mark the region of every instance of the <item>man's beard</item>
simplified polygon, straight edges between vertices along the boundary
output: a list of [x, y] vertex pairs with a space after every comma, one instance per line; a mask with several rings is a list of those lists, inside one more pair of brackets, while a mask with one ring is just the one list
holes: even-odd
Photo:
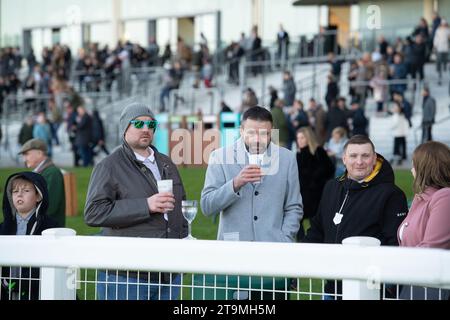
[[247, 151], [251, 154], [262, 154], [266, 151], [270, 141], [268, 141], [267, 144], [260, 143], [246, 144], [245, 144]]
[[146, 149], [152, 144], [152, 140], [151, 137], [148, 137], [148, 143], [141, 141], [142, 137], [136, 142], [130, 143], [128, 144], [134, 149], [141, 150]]

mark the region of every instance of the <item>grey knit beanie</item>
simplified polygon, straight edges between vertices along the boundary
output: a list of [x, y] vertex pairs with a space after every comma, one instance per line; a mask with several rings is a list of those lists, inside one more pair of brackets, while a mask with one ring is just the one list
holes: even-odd
[[134, 102], [124, 108], [121, 114], [120, 118], [119, 127], [121, 136], [123, 137], [130, 123], [130, 121], [136, 119], [137, 117], [144, 116], [148, 116], [152, 118], [152, 119], [156, 119], [153, 113], [150, 109], [150, 107], [144, 104]]

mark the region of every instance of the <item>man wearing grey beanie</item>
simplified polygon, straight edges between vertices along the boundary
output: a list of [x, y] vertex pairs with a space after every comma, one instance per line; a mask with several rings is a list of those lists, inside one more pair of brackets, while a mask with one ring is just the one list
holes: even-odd
[[[89, 184], [86, 202], [84, 220], [89, 226], [102, 227], [102, 236], [113, 236], [180, 239], [187, 235], [187, 223], [181, 212], [181, 202], [185, 197], [185, 191], [178, 170], [169, 157], [158, 152], [152, 143], [157, 126], [157, 122], [153, 113], [147, 105], [139, 103], [132, 103], [124, 108], [120, 117], [119, 128], [123, 140], [120, 146], [95, 166]], [[97, 289], [98, 299], [117, 300], [162, 300], [177, 299], [180, 289], [180, 275], [176, 274], [120, 271], [99, 271]], [[172, 180], [173, 191], [159, 193], [157, 184], [158, 180]]]

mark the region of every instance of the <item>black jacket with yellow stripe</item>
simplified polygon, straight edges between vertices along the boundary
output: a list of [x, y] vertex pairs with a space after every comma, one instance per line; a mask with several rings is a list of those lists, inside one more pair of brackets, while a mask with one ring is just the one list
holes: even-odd
[[[353, 236], [367, 236], [374, 237], [380, 240], [382, 245], [398, 245], [397, 230], [400, 224], [404, 219], [408, 211], [406, 195], [394, 184], [394, 175], [391, 165], [379, 154], [375, 168], [371, 175], [361, 183], [350, 179], [345, 175], [339, 178], [328, 181], [323, 191], [317, 214], [311, 221], [311, 226], [303, 242], [316, 243], [342, 243], [343, 239]], [[336, 224], [332, 221], [339, 210], [343, 216], [340, 224]]]

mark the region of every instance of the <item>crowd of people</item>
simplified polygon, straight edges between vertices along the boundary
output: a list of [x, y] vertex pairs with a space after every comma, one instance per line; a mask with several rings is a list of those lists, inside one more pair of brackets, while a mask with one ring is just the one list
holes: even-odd
[[[379, 89], [389, 77], [398, 80], [405, 79], [408, 72], [423, 79], [423, 64], [413, 56], [417, 52], [424, 60], [430, 52], [430, 40], [436, 47], [442, 29], [447, 28], [445, 21], [429, 35], [425, 21], [414, 32], [415, 42], [400, 49], [400, 42], [393, 48], [381, 37], [378, 49], [371, 55], [366, 53], [351, 69], [348, 77], [365, 84], [350, 87], [350, 110], [346, 98], [339, 94], [340, 63], [330, 54], [331, 71], [326, 98], [327, 109], [314, 99], [309, 99], [307, 108], [296, 97], [296, 86], [292, 74], [286, 70], [283, 75], [283, 99], [279, 99], [277, 89], [271, 88], [271, 110], [259, 106], [255, 92], [250, 88], [244, 93], [240, 138], [230, 145], [214, 150], [210, 156], [200, 200], [201, 210], [206, 217], [220, 216], [217, 240], [233, 241], [287, 242], [340, 244], [346, 237], [365, 236], [378, 238], [383, 246], [397, 246], [450, 249], [450, 147], [432, 140], [431, 130], [436, 112], [436, 103], [427, 87], [423, 87], [423, 141], [415, 150], [412, 157], [414, 199], [409, 209], [406, 195], [395, 183], [393, 168], [390, 161], [380, 154], [368, 136], [365, 108], [367, 96], [372, 89], [379, 111], [383, 111], [391, 93], [393, 101], [392, 117], [394, 137], [394, 154], [398, 163], [406, 159], [406, 133], [411, 124], [412, 105], [405, 99], [403, 83], [396, 83], [384, 91]], [[121, 144], [110, 155], [105, 146], [104, 128], [97, 110], [87, 111], [82, 99], [67, 82], [70, 71], [69, 53], [62, 47], [58, 46], [45, 54], [47, 60], [41, 65], [31, 65], [28, 71], [33, 81], [40, 78], [39, 87], [48, 80], [48, 91], [55, 96], [48, 106], [26, 120], [20, 132], [21, 153], [26, 164], [34, 172], [20, 172], [9, 176], [4, 189], [3, 210], [4, 220], [0, 227], [0, 235], [39, 235], [45, 229], [65, 226], [65, 209], [64, 186], [61, 171], [51, 162], [53, 141], [58, 144], [57, 130], [62, 120], [66, 121], [69, 138], [74, 152], [74, 165], [92, 166], [95, 149], [100, 148], [108, 155], [94, 167], [89, 183], [83, 219], [88, 226], [102, 227], [101, 236], [161, 238], [181, 239], [187, 235], [187, 223], [181, 212], [181, 201], [187, 197], [182, 179], [174, 162], [152, 145], [157, 125], [155, 113], [158, 107], [134, 102], [123, 107], [119, 122]], [[177, 299], [181, 288], [181, 275], [176, 273], [161, 274], [99, 270], [96, 286], [97, 298], [102, 300]], [[170, 45], [162, 54], [167, 60], [159, 63], [159, 49], [154, 39], [148, 49], [128, 44], [111, 51], [94, 46], [80, 52], [77, 67], [81, 72], [79, 82], [88, 89], [98, 90], [97, 70], [108, 64], [123, 77], [133, 65], [150, 66], [171, 61]], [[210, 62], [207, 41], [202, 36], [201, 59], [194, 57], [190, 48], [179, 38], [177, 56], [169, 70], [160, 97], [159, 111], [164, 111], [167, 97], [179, 84], [187, 67], [196, 64], [200, 73], [209, 74], [203, 78], [205, 86], [212, 85], [212, 74], [204, 69]], [[39, 295], [39, 268], [3, 267], [1, 277], [1, 299], [37, 299]], [[437, 298], [449, 299], [450, 291], [413, 286], [400, 286], [400, 292], [387, 284], [384, 297], [400, 296], [408, 299]], [[261, 41], [254, 27], [250, 42], [233, 43], [230, 47], [232, 54], [242, 55], [245, 47], [255, 55], [261, 47]], [[323, 299], [336, 299], [343, 292], [340, 281], [326, 281]], [[288, 33], [280, 26], [278, 55], [284, 55], [289, 42]], [[159, 192], [158, 181], [172, 179], [173, 191]], [[47, 121], [46, 111], [54, 113], [51, 125]], [[57, 92], [65, 92], [64, 99], [56, 100]], [[272, 139], [272, 131], [278, 130], [278, 141]], [[440, 54], [438, 68], [446, 64]], [[310, 229], [305, 228], [304, 219], [310, 219]], [[289, 289], [284, 281], [281, 291]], [[7, 56], [18, 54], [13, 49]], [[261, 71], [256, 67], [252, 71], [256, 74]], [[30, 288], [22, 293], [19, 288]]]
[[[338, 243], [350, 236], [368, 236], [378, 238], [382, 245], [424, 247], [450, 249], [450, 220], [447, 213], [450, 208], [450, 147], [439, 142], [430, 141], [418, 146], [413, 155], [413, 170], [415, 198], [409, 210], [405, 193], [395, 184], [393, 168], [383, 156], [377, 153], [371, 140], [366, 135], [355, 135], [345, 142], [339, 141], [342, 137], [341, 129], [333, 130], [330, 144], [341, 145], [343, 149], [326, 152], [310, 126], [300, 128], [296, 133], [297, 154], [271, 140], [275, 118], [269, 110], [255, 105], [243, 114], [240, 139], [230, 145], [211, 152], [200, 202], [203, 214], [209, 216], [220, 215], [217, 240], [319, 243]], [[183, 183], [177, 168], [170, 158], [160, 153], [152, 145], [157, 124], [155, 115], [148, 105], [132, 102], [123, 109], [120, 119], [120, 133], [123, 138], [122, 145], [95, 166], [89, 183], [85, 208], [85, 221], [89, 226], [102, 227], [102, 236], [122, 236], [182, 239], [187, 233], [187, 224], [181, 213], [181, 200], [187, 198]], [[4, 204], [4, 223], [0, 225], [0, 234], [9, 235], [39, 234], [42, 230], [56, 225], [56, 215], [49, 216], [51, 207], [56, 205], [57, 192], [46, 192], [50, 188], [64, 189], [55, 182], [61, 179], [59, 170], [49, 161], [46, 143], [38, 138], [25, 143], [21, 151], [27, 164], [35, 172], [12, 174], [5, 187]], [[179, 274], [158, 274], [100, 271], [97, 285], [97, 299], [176, 299], [180, 291], [181, 278]], [[405, 286], [399, 293], [391, 286], [386, 286], [385, 297], [401, 296], [416, 299], [423, 298], [425, 292], [432, 293], [432, 298], [448, 298], [450, 292]], [[22, 271], [16, 268], [2, 268], [2, 299], [13, 299], [21, 296], [12, 284]], [[337, 299], [342, 291], [340, 282], [330, 281], [325, 286], [324, 299]], [[39, 275], [38, 269], [30, 269], [24, 284], [32, 288], [26, 297], [32, 299], [37, 297], [35, 280]], [[336, 167], [328, 156], [332, 152], [336, 156], [340, 151], [345, 172], [336, 178]], [[159, 192], [158, 181], [170, 179], [173, 185], [172, 192]], [[305, 232], [302, 221], [305, 217], [310, 219], [311, 227]], [[284, 281], [284, 287], [276, 289], [288, 290]], [[252, 161], [257, 156], [261, 161]], [[57, 216], [63, 212], [60, 207]]]

